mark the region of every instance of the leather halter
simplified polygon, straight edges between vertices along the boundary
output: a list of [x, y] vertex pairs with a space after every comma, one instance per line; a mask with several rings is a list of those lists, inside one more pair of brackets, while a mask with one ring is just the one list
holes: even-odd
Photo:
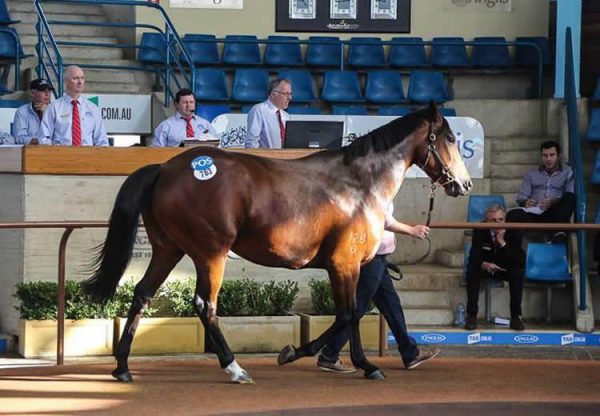
[[[450, 183], [456, 181], [450, 169], [443, 160], [440, 155], [437, 149], [435, 144], [437, 137], [433, 131], [433, 121], [430, 124], [428, 135], [429, 142], [427, 154], [426, 158], [423, 164], [417, 164], [424, 171], [430, 158], [432, 154], [436, 160], [442, 167], [442, 171], [440, 176], [435, 180], [432, 179], [432, 190], [434, 190], [436, 185], [443, 187]], [[440, 181], [445, 180], [442, 182]]]

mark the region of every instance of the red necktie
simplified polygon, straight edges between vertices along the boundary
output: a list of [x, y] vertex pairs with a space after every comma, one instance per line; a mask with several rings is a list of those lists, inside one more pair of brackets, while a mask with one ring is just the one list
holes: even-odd
[[72, 146], [81, 146], [81, 131], [80, 118], [78, 106], [79, 102], [76, 100], [72, 100], [72, 107], [73, 105], [72, 112]]
[[194, 136], [194, 130], [192, 125], [191, 122], [192, 117], [190, 116], [186, 118], [185, 117], [186, 123], [186, 137], [189, 138], [193, 138]]
[[279, 125], [280, 130], [281, 142], [282, 148], [284, 145], [286, 133], [285, 126], [282, 120], [281, 114], [281, 110], [277, 110], [277, 114]]

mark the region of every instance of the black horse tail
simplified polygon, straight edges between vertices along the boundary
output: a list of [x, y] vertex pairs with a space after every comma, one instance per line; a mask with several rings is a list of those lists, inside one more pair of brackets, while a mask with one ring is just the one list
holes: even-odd
[[111, 214], [107, 236], [104, 244], [98, 247], [98, 253], [91, 266], [93, 273], [92, 277], [82, 283], [84, 291], [90, 295], [93, 301], [103, 303], [113, 296], [120, 280], [131, 258], [139, 221], [139, 216], [143, 209], [149, 207], [151, 193], [159, 176], [160, 170], [160, 165], [154, 164], [143, 167], [131, 174], [125, 181], [119, 191]]

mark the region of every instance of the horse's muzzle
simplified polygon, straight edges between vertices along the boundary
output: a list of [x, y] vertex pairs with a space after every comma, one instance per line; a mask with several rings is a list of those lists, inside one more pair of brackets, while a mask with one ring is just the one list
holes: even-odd
[[455, 197], [468, 194], [472, 188], [473, 184], [472, 180], [469, 179], [463, 182], [456, 180], [449, 183], [445, 188], [445, 193], [449, 196]]

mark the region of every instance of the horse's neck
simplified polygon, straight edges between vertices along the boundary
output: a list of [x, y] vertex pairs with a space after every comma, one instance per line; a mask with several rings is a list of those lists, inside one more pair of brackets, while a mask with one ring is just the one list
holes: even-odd
[[382, 204], [388, 205], [393, 199], [402, 184], [411, 160], [408, 146], [397, 146], [387, 151], [376, 153], [372, 151], [365, 156], [354, 161], [351, 166], [355, 175], [359, 177], [363, 185], [369, 194], [375, 194]]

